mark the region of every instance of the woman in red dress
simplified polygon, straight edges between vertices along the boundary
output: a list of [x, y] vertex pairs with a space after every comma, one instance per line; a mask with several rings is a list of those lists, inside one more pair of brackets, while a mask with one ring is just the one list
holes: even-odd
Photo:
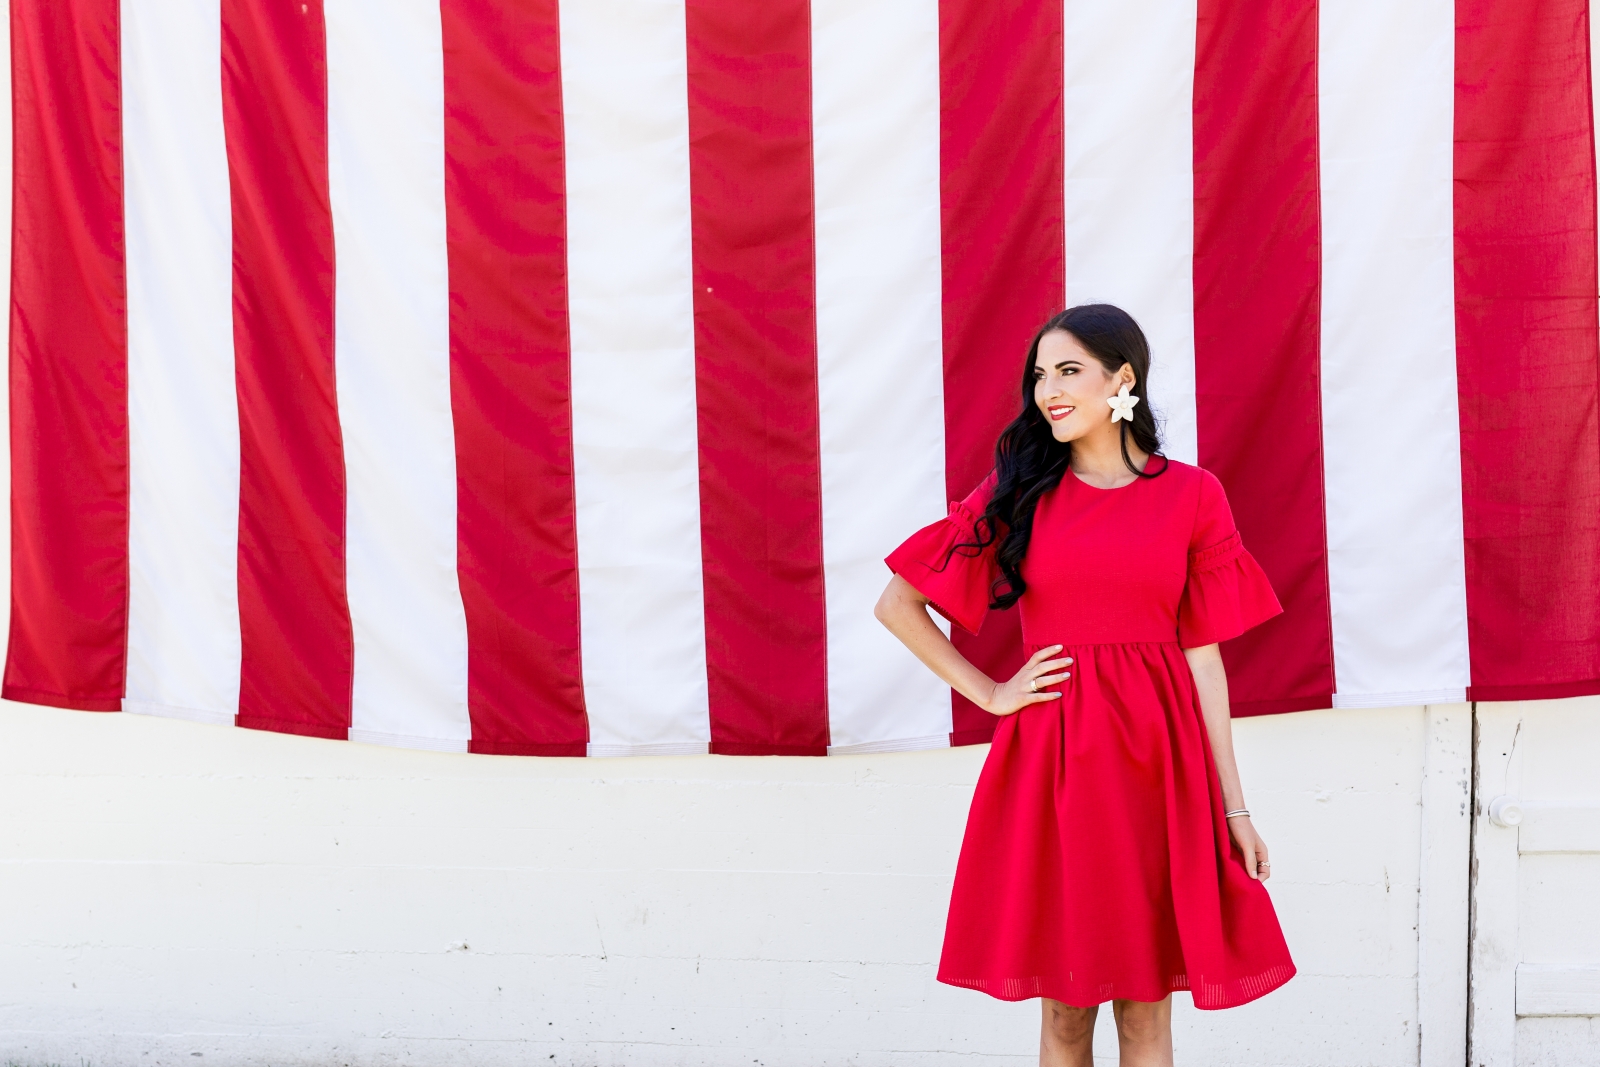
[[[1000, 435], [992, 474], [944, 519], [914, 534], [886, 560], [894, 572], [876, 616], [940, 678], [1001, 721], [975, 791], [952, 894], [938, 980], [1010, 1000], [1042, 997], [1041, 1065], [1090, 1067], [1093, 1022], [1100, 1002], [1112, 1001], [1124, 1067], [1171, 1064], [1170, 993], [1187, 988], [1197, 1008], [1214, 1009], [1246, 1003], [1285, 983], [1295, 972], [1266, 889], [1268, 850], [1250, 822], [1232, 748], [1227, 684], [1218, 644], [1282, 612], [1266, 577], [1239, 540], [1223, 490], [1211, 473], [1164, 458], [1147, 396], [1148, 345], [1134, 319], [1109, 304], [1069, 308], [1043, 325], [1030, 347], [1022, 385], [1023, 411]], [[1012, 679], [992, 680], [962, 656], [926, 612], [928, 606], [973, 633], [989, 608], [1018, 605], [1028, 661]]]

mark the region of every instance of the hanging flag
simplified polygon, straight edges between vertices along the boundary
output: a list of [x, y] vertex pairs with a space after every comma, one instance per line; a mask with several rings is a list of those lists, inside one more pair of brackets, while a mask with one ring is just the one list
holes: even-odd
[[[983, 479], [997, 432], [1016, 413], [1027, 340], [1060, 307], [1101, 300], [1128, 308], [1152, 341], [1151, 395], [1171, 456], [1214, 471], [1287, 612], [1225, 647], [1236, 714], [1600, 694], [1600, 419], [1593, 52], [1587, 0], [1263, 0], [303, 0], [13, 0], [15, 198], [11, 346], [13, 603], [4, 697], [52, 706], [134, 712], [402, 746], [508, 754], [815, 754], [923, 748], [987, 741], [994, 720], [942, 686], [872, 618], [888, 551]], [[1021, 663], [1015, 612], [997, 613], [958, 646], [996, 675]]]

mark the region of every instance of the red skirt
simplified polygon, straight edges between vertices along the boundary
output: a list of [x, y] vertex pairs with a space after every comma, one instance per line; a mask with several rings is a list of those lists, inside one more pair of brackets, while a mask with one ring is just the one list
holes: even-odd
[[1001, 720], [975, 792], [955, 879], [938, 979], [1007, 1000], [1047, 997], [1077, 1007], [1113, 1000], [1159, 1001], [1175, 990], [1189, 989], [1196, 1008], [1217, 1009], [1249, 1002], [1285, 983], [1296, 973], [1265, 886], [1250, 877], [1227, 828], [1216, 769], [1188, 664], [1176, 643], [1076, 645], [1059, 654], [1077, 660], [1061, 700], [1036, 705]]

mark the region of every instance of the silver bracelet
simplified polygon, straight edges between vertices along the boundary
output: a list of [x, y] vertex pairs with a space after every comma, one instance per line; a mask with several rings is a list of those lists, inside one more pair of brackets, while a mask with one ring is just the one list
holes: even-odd
[[1230, 811], [1226, 811], [1224, 817], [1227, 819], [1240, 816], [1249, 817], [1250, 813], [1248, 809], [1241, 808]]

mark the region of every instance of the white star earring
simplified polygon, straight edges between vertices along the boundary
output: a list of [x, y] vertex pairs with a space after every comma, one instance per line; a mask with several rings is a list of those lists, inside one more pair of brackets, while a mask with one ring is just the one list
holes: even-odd
[[1132, 421], [1134, 408], [1141, 399], [1137, 396], [1130, 395], [1130, 385], [1125, 383], [1121, 387], [1117, 396], [1107, 398], [1107, 402], [1112, 409], [1112, 423], [1122, 420]]

